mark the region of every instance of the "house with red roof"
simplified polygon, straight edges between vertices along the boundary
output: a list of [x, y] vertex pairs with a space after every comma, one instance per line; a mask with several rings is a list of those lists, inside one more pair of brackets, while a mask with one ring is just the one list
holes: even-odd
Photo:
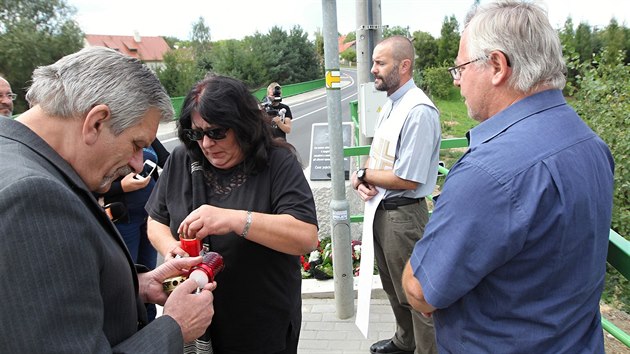
[[340, 54], [344, 52], [347, 49], [355, 46], [356, 42], [356, 40], [353, 40], [346, 43], [344, 43], [347, 37], [346, 35], [341, 35], [343, 36], [338, 37], [338, 50]]
[[[349, 41], [346, 43], [344, 43], [347, 37], [346, 35], [341, 35], [343, 36], [338, 37], [338, 47], [339, 55], [340, 55], [345, 51], [350, 48], [354, 48], [356, 45], [356, 40]], [[352, 67], [352, 65], [351, 61], [350, 63], [346, 62], [346, 60], [340, 57], [340, 60], [342, 64], [351, 65]]]
[[84, 40], [85, 47], [92, 46], [101, 46], [111, 48], [129, 56], [140, 59], [149, 67], [153, 69], [163, 66], [163, 60], [164, 54], [170, 50], [170, 48], [163, 37], [155, 36], [140, 36], [137, 32], [132, 36], [102, 35], [86, 34]]

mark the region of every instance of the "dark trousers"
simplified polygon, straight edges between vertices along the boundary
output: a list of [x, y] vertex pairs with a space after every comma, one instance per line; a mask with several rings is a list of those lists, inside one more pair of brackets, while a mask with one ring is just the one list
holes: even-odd
[[384, 210], [380, 208], [376, 211], [373, 227], [375, 256], [383, 288], [387, 295], [396, 320], [396, 332], [392, 339], [394, 344], [402, 350], [411, 351], [415, 349], [415, 354], [437, 353], [434, 328], [432, 319], [426, 318], [412, 308], [407, 301], [402, 284], [402, 272], [412, 253], [415, 243], [421, 239], [428, 219], [428, 209], [425, 201], [421, 200], [419, 204], [413, 204], [402, 206], [392, 210]]

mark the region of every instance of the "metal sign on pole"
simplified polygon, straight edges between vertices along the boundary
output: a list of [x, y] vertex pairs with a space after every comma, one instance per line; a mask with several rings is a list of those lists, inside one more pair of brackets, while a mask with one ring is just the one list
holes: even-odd
[[[373, 48], [381, 41], [383, 27], [381, 24], [381, 0], [356, 0], [356, 16], [357, 20], [356, 39], [357, 67], [357, 82], [360, 88], [362, 84], [375, 81], [371, 72]], [[367, 136], [362, 132], [359, 133], [359, 145], [371, 145], [371, 137]], [[359, 158], [360, 162], [359, 165], [363, 166], [367, 157], [363, 156]], [[363, 112], [359, 111], [359, 118], [361, 123], [363, 119]], [[359, 107], [362, 107], [361, 97], [359, 99]]]

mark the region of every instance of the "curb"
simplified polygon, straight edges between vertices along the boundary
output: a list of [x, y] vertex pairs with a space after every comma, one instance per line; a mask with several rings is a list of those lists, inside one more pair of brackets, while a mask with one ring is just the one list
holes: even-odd
[[[325, 280], [307, 279], [302, 279], [302, 299], [330, 299], [335, 298], [334, 285], [335, 284], [334, 279]], [[380, 277], [378, 275], [374, 275], [373, 279], [371, 299], [387, 299], [387, 296], [385, 292], [382, 288]], [[353, 293], [354, 299], [357, 299], [358, 278], [354, 276]]]

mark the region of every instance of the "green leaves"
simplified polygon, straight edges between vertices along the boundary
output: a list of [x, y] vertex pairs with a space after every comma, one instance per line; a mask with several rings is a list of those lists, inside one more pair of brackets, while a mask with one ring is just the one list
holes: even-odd
[[76, 52], [83, 47], [83, 34], [72, 18], [75, 10], [62, 0], [14, 0], [0, 2], [0, 72], [10, 83], [14, 92], [18, 94], [18, 98], [15, 103], [14, 115], [20, 113], [27, 109], [27, 104], [24, 98], [33, 71], [36, 67], [50, 64], [68, 54]]
[[[569, 64], [580, 72], [576, 77], [576, 86], [573, 90], [575, 98], [569, 102], [584, 120], [610, 147], [615, 163], [615, 190], [613, 198], [613, 211], [611, 228], [624, 237], [630, 240], [630, 135], [629, 131], [630, 123], [630, 66], [624, 63], [625, 54], [622, 50], [615, 53], [605, 50], [600, 54], [596, 55], [592, 62], [581, 63], [575, 60]], [[609, 266], [603, 298], [606, 302], [612, 303], [618, 308], [629, 311], [630, 287], [630, 282]]]

